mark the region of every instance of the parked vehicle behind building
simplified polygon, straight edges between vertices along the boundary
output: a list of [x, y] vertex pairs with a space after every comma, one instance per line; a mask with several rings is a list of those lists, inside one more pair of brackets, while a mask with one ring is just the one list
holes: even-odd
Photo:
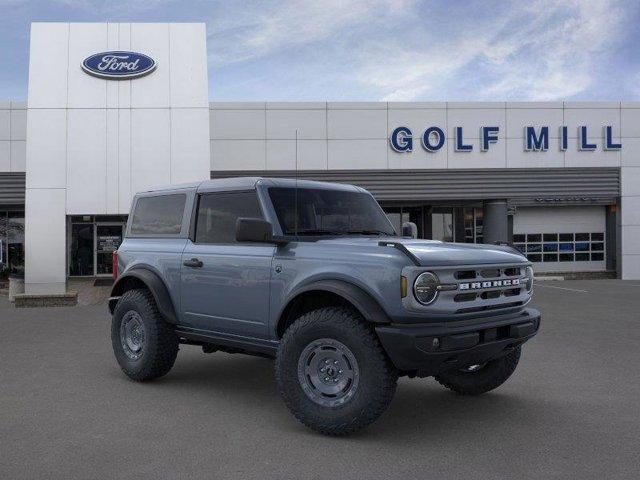
[[136, 194], [123, 243], [114, 255], [116, 280], [108, 306], [113, 315], [112, 340], [115, 356], [125, 374], [136, 381], [148, 381], [170, 372], [181, 344], [200, 345], [205, 352], [238, 352], [275, 357], [276, 383], [288, 408], [303, 424], [326, 435], [349, 434], [373, 422], [386, 410], [394, 395], [398, 376], [434, 377], [444, 386], [460, 394], [475, 395], [493, 390], [507, 380], [519, 362], [522, 344], [538, 333], [540, 313], [526, 306], [532, 296], [533, 272], [528, 261], [516, 250], [508, 246], [454, 244], [400, 237], [370, 193], [352, 185], [264, 178], [236, 178], [169, 187]]

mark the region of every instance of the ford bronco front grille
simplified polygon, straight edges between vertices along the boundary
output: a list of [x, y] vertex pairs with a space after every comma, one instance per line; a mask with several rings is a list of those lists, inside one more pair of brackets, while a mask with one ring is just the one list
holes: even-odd
[[[445, 267], [429, 269], [437, 275], [440, 283], [440, 290], [436, 299], [428, 308], [435, 313], [456, 315], [477, 312], [482, 312], [515, 308], [523, 306], [530, 300], [531, 294], [527, 289], [526, 264], [509, 265], [489, 265], [467, 266], [460, 268], [449, 268]], [[419, 274], [428, 268], [414, 268], [408, 280], [413, 282]], [[424, 309], [413, 299], [407, 299], [407, 307]]]
[[[510, 266], [506, 267], [498, 267], [457, 270], [452, 274], [457, 281], [456, 293], [453, 298], [455, 303], [463, 303], [476, 302], [477, 306], [461, 306], [455, 312], [460, 313], [498, 308], [506, 308], [521, 305], [525, 302], [515, 302], [514, 298], [526, 293], [526, 287], [523, 280], [524, 268], [520, 266]], [[491, 305], [486, 305], [484, 301], [492, 300]]]

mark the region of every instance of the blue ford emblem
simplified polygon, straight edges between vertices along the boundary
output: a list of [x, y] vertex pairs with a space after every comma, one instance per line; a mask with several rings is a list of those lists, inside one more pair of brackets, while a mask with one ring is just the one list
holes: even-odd
[[107, 79], [130, 79], [140, 77], [150, 73], [156, 68], [156, 63], [153, 59], [146, 55], [134, 52], [120, 51], [109, 51], [95, 54], [88, 57], [82, 62], [82, 69], [87, 73], [94, 76]]

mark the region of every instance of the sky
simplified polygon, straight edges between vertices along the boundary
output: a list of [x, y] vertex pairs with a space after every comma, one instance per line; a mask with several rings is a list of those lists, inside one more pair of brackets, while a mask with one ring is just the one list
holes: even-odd
[[26, 100], [28, 73], [29, 25], [31, 21], [126, 22], [206, 22], [207, 28], [210, 101], [463, 101], [640, 100], [640, 0], [629, 0], [429, 1], [393, 0], [244, 1], [104, 0], [58, 0], [46, 1], [0, 0], [0, 100]]

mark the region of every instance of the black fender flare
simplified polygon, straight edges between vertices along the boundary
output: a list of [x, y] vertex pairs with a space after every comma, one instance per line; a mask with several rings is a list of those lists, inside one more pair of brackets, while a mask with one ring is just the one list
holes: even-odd
[[284, 312], [291, 304], [298, 297], [306, 292], [313, 291], [323, 291], [332, 293], [341, 297], [353, 305], [366, 320], [374, 323], [383, 324], [390, 323], [390, 319], [384, 310], [374, 298], [360, 287], [352, 283], [341, 280], [320, 280], [305, 285], [292, 291], [284, 303], [283, 307], [278, 314], [277, 321], [279, 326]]
[[109, 300], [109, 310], [113, 313], [116, 304], [121, 295], [127, 290], [128, 283], [133, 279], [143, 283], [151, 293], [154, 298], [157, 307], [160, 313], [167, 322], [174, 324], [178, 323], [174, 306], [168, 290], [165, 284], [158, 274], [147, 268], [140, 267], [133, 268], [119, 277], [113, 286]]

